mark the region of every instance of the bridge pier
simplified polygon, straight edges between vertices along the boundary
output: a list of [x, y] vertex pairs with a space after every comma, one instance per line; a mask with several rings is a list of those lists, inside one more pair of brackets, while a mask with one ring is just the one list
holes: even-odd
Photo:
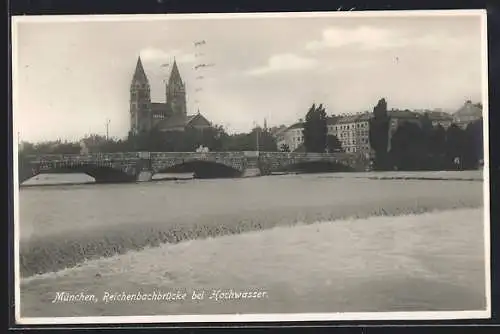
[[142, 170], [144, 171], [140, 171], [137, 176], [136, 179], [137, 182], [148, 182], [152, 181], [153, 173], [152, 171], [148, 170]]
[[245, 160], [243, 166], [243, 170], [241, 176], [242, 177], [256, 177], [261, 175], [261, 171], [259, 167], [259, 152], [257, 151], [246, 151], [248, 152], [244, 152]]
[[245, 169], [242, 173], [241, 177], [245, 178], [248, 177], [254, 177], [261, 176], [261, 172], [259, 168], [258, 167], [256, 168], [245, 168]]
[[136, 163], [135, 167], [137, 172], [136, 177], [136, 182], [150, 182], [152, 179], [154, 173], [152, 169], [152, 162], [150, 152], [140, 152], [139, 155], [139, 159]]

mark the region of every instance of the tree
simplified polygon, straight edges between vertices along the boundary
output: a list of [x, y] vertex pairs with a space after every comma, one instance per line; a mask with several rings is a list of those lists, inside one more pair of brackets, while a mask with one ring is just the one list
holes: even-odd
[[282, 144], [280, 147], [280, 151], [283, 152], [290, 152], [290, 150], [289, 145], [285, 144]]
[[400, 125], [392, 136], [390, 156], [392, 164], [399, 170], [418, 170], [426, 168], [426, 151], [424, 137], [424, 133], [421, 127], [415, 123], [407, 122]]
[[429, 136], [429, 144], [427, 148], [429, 155], [429, 164], [432, 169], [443, 169], [445, 166], [446, 139], [446, 130], [439, 123], [437, 126], [433, 127]]
[[317, 108], [315, 104], [313, 104], [306, 115], [303, 132], [304, 140], [304, 145], [306, 152], [310, 152], [323, 153], [327, 147], [327, 134], [328, 130], [327, 125], [327, 117], [326, 112], [321, 103]]
[[482, 118], [478, 120], [473, 122], [468, 125], [465, 130], [465, 135], [467, 143], [466, 150], [464, 157], [464, 162], [465, 168], [477, 168], [480, 160], [484, 159], [483, 136], [483, 125]]
[[434, 159], [431, 153], [432, 148], [434, 144], [432, 140], [433, 130], [433, 125], [428, 112], [425, 112], [420, 118], [420, 124], [421, 134], [420, 138], [414, 138], [414, 140], [421, 140], [420, 146], [422, 153], [420, 164], [420, 168], [425, 169], [432, 169], [432, 165]]
[[381, 98], [373, 110], [373, 116], [370, 120], [369, 125], [369, 140], [371, 146], [375, 152], [374, 168], [377, 170], [383, 170], [389, 168], [388, 155], [389, 131], [389, 123], [390, 119], [387, 112], [387, 101], [383, 98]]
[[258, 135], [259, 149], [260, 151], [269, 152], [277, 152], [278, 150], [277, 142], [275, 137], [271, 135], [268, 131], [258, 128], [256, 129], [255, 130], [255, 134]]
[[222, 148], [222, 150], [227, 151], [253, 151], [257, 150], [257, 144], [259, 151], [263, 151], [274, 152], [278, 151], [278, 148], [276, 140], [269, 132], [258, 127], [253, 129], [250, 133], [241, 133], [232, 135], [227, 137], [224, 141]]
[[338, 138], [334, 135], [327, 135], [327, 143], [328, 151], [331, 153], [335, 152], [339, 152], [343, 151], [342, 144]]
[[[452, 168], [457, 168], [462, 169], [462, 163], [463, 165], [467, 144], [467, 137], [465, 131], [463, 130], [455, 124], [453, 124], [446, 130], [445, 156], [445, 167]], [[456, 166], [455, 159], [458, 159], [459, 163], [459, 166]]]

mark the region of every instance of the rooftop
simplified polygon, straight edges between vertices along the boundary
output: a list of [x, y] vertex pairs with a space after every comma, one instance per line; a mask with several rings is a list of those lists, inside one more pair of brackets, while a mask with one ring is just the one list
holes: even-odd
[[470, 100], [465, 102], [463, 106], [456, 111], [453, 115], [454, 116], [459, 116], [457, 117], [464, 116], [474, 116], [481, 117], [482, 115], [482, 108], [477, 104], [473, 104]]
[[411, 110], [401, 110], [393, 109], [387, 112], [389, 117], [398, 118], [415, 119], [419, 117], [418, 113], [410, 111]]
[[296, 123], [288, 127], [287, 130], [297, 129], [302, 128], [304, 127], [304, 123], [303, 122], [299, 122], [297, 123]]

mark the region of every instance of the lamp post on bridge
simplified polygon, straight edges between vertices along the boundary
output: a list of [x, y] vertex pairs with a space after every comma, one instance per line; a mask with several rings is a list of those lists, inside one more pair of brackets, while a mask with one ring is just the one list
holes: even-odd
[[258, 153], [260, 149], [259, 140], [260, 130], [257, 126], [256, 132], [257, 130], [256, 135], [256, 145], [257, 151]]
[[259, 144], [259, 128], [256, 122], [254, 122], [256, 137], [256, 151], [259, 152], [259, 147], [260, 149]]
[[109, 125], [111, 121], [109, 120], [111, 119], [106, 119], [106, 125], [105, 123], [106, 129], [106, 140], [109, 141]]

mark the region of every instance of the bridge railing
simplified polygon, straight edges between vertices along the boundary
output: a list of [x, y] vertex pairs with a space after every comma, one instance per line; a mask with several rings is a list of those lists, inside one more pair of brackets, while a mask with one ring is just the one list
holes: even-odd
[[231, 152], [226, 150], [225, 152], [130, 152], [108, 153], [93, 153], [84, 155], [78, 154], [55, 154], [33, 155], [27, 155], [24, 159], [34, 162], [69, 161], [91, 161], [114, 160], [158, 159], [179, 158], [204, 159], [212, 157], [223, 158], [243, 158], [249, 156], [255, 156], [274, 158], [282, 158], [309, 159], [313, 158], [322, 159], [334, 158], [345, 159], [359, 158], [359, 154], [342, 152], [328, 153], [314, 153], [292, 152], [249, 152], [256, 154], [249, 155], [248, 152], [240, 151]]
[[94, 153], [82, 155], [80, 154], [55, 154], [33, 155], [27, 155], [24, 159], [35, 162], [41, 162], [64, 161], [90, 161], [113, 160], [133, 160], [141, 158], [143, 152], [125, 152], [121, 153]]
[[339, 152], [331, 153], [319, 153], [297, 152], [260, 152], [260, 156], [271, 157], [295, 158], [319, 158], [317, 159], [334, 157], [337, 158], [351, 158], [359, 156], [354, 153]]
[[244, 152], [230, 152], [226, 151], [224, 152], [150, 152], [149, 155], [151, 159], [158, 159], [179, 158], [202, 159], [209, 157], [244, 157]]

